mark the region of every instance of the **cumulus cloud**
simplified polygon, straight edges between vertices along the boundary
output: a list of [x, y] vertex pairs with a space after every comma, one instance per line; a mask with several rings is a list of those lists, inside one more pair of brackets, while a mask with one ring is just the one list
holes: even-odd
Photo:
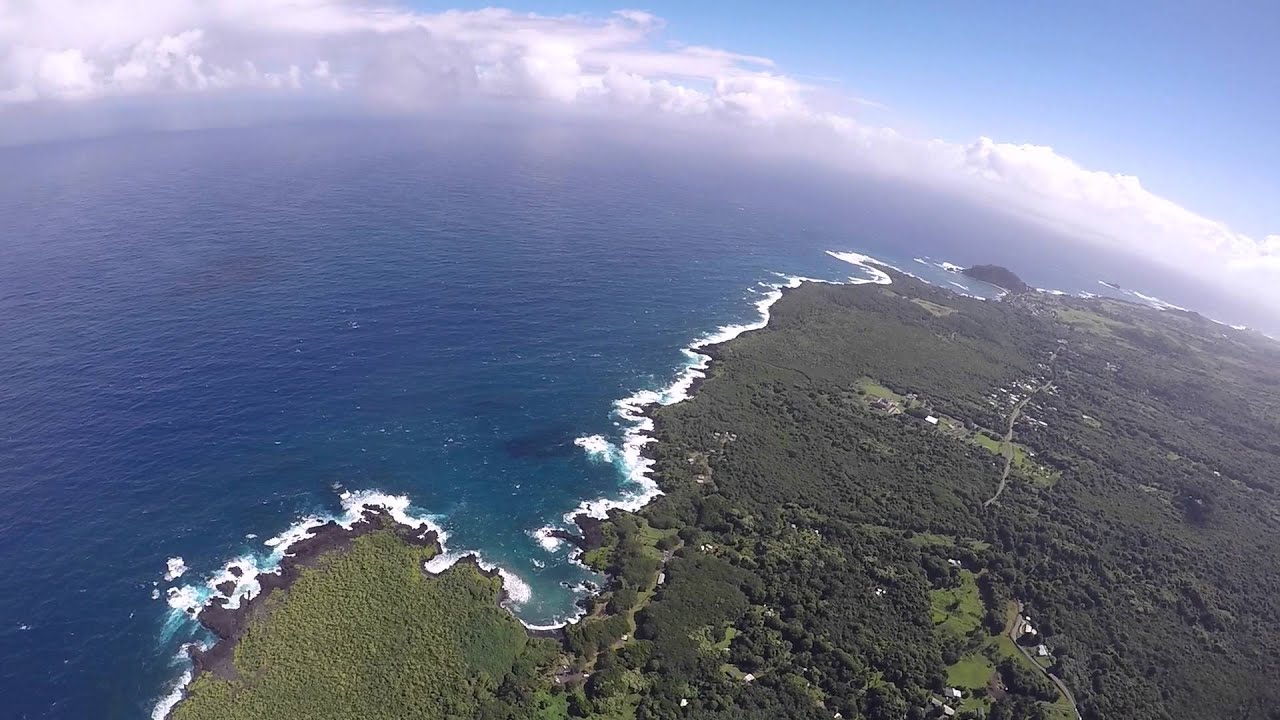
[[647, 12], [625, 9], [604, 16], [551, 16], [492, 9], [428, 13], [361, 0], [44, 0], [0, 2], [0, 114], [51, 104], [82, 106], [106, 99], [245, 92], [333, 96], [376, 107], [412, 109], [469, 97], [493, 97], [704, 118], [757, 132], [757, 142], [788, 145], [824, 160], [891, 171], [981, 197], [1048, 222], [1081, 230], [1080, 237], [1179, 265], [1208, 263], [1269, 292], [1280, 306], [1280, 235], [1252, 239], [1147, 190], [1135, 176], [1086, 169], [1047, 146], [1003, 143], [983, 137], [968, 144], [912, 139], [849, 114], [820, 109], [818, 97], [831, 95], [786, 74], [770, 58], [669, 41], [665, 21]]

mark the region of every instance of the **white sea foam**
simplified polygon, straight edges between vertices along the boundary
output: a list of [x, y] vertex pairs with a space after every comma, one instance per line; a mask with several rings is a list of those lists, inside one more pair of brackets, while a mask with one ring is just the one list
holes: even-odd
[[529, 532], [530, 536], [534, 538], [545, 551], [550, 552], [556, 552], [565, 542], [561, 539], [550, 534], [558, 528], [548, 525]]
[[960, 283], [953, 281], [947, 281], [952, 285], [966, 291], [970, 291], [970, 288]]
[[[234, 609], [243, 601], [252, 600], [261, 590], [260, 575], [264, 573], [278, 573], [281, 561], [288, 555], [290, 547], [309, 536], [314, 530], [331, 521], [349, 529], [369, 509], [382, 508], [397, 522], [410, 527], [433, 529], [442, 545], [448, 535], [431, 517], [414, 515], [410, 512], [410, 501], [406, 496], [383, 493], [375, 490], [350, 492], [343, 490], [339, 496], [343, 512], [337, 515], [312, 515], [301, 518], [278, 535], [263, 541], [266, 552], [251, 551], [224, 564], [221, 569], [205, 579], [203, 583], [171, 588], [166, 593], [168, 604], [186, 617], [193, 617], [214, 598], [223, 598], [225, 606]], [[170, 575], [176, 570], [175, 560], [180, 562], [182, 558], [170, 558]], [[217, 587], [232, 582], [233, 588], [228, 594]], [[239, 576], [232, 572], [233, 567], [239, 571]]]
[[1132, 295], [1136, 296], [1154, 307], [1161, 310], [1177, 310], [1186, 311], [1186, 308], [1170, 303], [1159, 298], [1141, 293], [1137, 291], [1130, 291]]
[[188, 614], [193, 614], [201, 608], [209, 598], [209, 594], [196, 586], [170, 587], [166, 592], [167, 603], [172, 609]]
[[168, 693], [157, 700], [156, 704], [153, 708], [151, 715], [152, 720], [165, 720], [176, 705], [184, 698], [186, 689], [193, 679], [193, 671], [189, 657], [189, 647], [206, 648], [202, 643], [189, 643], [182, 646], [174, 659], [185, 666], [183, 673], [174, 682]]
[[438, 575], [446, 571], [465, 558], [473, 558], [476, 564], [486, 572], [496, 572], [503, 581], [503, 587], [507, 595], [504, 605], [509, 609], [517, 608], [530, 600], [532, 596], [532, 589], [525, 581], [512, 571], [489, 562], [475, 552], [448, 551], [434, 557], [424, 564], [424, 570], [433, 575]]
[[175, 556], [167, 559], [167, 571], [164, 576], [165, 582], [171, 582], [186, 573], [188, 568], [185, 564], [183, 558], [179, 556]]
[[529, 601], [532, 596], [532, 590], [528, 584], [516, 574], [503, 568], [498, 568], [497, 572], [502, 579], [507, 595], [507, 603], [511, 606], [517, 607]]
[[612, 462], [615, 449], [611, 443], [602, 435], [592, 435], [576, 438], [573, 443], [584, 450], [589, 458], [597, 461]]
[[964, 270], [963, 266], [958, 265], [948, 262], [943, 261], [938, 266], [945, 270], [952, 272], [958, 272]]
[[842, 261], [858, 266], [871, 275], [871, 278], [850, 278], [849, 284], [865, 284], [869, 283], [880, 284], [891, 284], [892, 280], [889, 276], [877, 267], [872, 266], [893, 267], [886, 263], [861, 253], [851, 252], [826, 251], [828, 255]]
[[932, 264], [927, 260], [922, 258], [917, 257], [912, 259], [914, 260], [914, 261], [921, 264], [926, 265]]
[[446, 551], [439, 554], [432, 558], [424, 564], [424, 569], [429, 573], [433, 575], [437, 575], [446, 571], [469, 553]]
[[178, 703], [183, 699], [187, 685], [192, 681], [192, 670], [188, 667], [178, 679], [169, 693], [158, 701], [151, 714], [152, 720], [164, 720]]

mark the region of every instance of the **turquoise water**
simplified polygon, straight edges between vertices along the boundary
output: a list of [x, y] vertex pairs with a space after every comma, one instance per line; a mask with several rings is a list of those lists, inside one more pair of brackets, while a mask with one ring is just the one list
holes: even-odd
[[1133, 263], [1076, 252], [1048, 253], [1043, 231], [995, 213], [902, 186], [778, 165], [764, 167], [707, 149], [621, 142], [576, 130], [361, 125], [218, 131], [143, 136], [4, 150], [1, 161], [0, 345], [0, 546], [0, 691], [13, 718], [148, 717], [182, 672], [181, 644], [206, 638], [176, 607], [201, 600], [228, 560], [269, 566], [280, 547], [263, 544], [308, 517], [341, 516], [354, 501], [381, 492], [407, 514], [442, 527], [450, 551], [474, 551], [511, 573], [517, 615], [532, 625], [571, 619], [588, 573], [537, 535], [586, 501], [626, 499], [638, 492], [624, 446], [634, 425], [617, 413], [617, 400], [665, 390], [693, 360], [680, 350], [724, 325], [753, 322], [770, 289], [791, 275], [837, 280], [870, 275], [825, 251], [861, 251], [942, 283], [958, 280], [935, 263], [1005, 262], [1039, 286], [1092, 291], [1101, 277], [1176, 294]]

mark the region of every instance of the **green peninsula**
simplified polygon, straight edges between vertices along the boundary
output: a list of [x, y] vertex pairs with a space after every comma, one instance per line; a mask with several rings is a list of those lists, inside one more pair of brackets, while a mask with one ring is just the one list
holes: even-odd
[[1280, 702], [1280, 419], [1280, 355], [1274, 342], [1182, 311], [1160, 311], [1116, 301], [1021, 292], [992, 303], [966, 298], [891, 271], [892, 285], [801, 285], [775, 304], [770, 325], [714, 348], [711, 373], [692, 400], [654, 410], [656, 475], [665, 494], [638, 513], [615, 512], [585, 540], [583, 558], [611, 579], [584, 619], [554, 639], [531, 638], [495, 604], [498, 582], [465, 565], [433, 579], [420, 573], [424, 550], [389, 534], [370, 534], [301, 576], [236, 644], [234, 678], [203, 674], [173, 717], [300, 718], [415, 717], [777, 720], [783, 718], [898, 720], [933, 717], [1088, 720], [1271, 719]]

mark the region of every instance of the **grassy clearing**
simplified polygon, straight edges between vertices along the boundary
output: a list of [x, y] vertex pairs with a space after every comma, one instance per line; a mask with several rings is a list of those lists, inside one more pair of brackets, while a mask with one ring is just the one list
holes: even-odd
[[911, 301], [924, 309], [936, 317], [946, 317], [956, 312], [954, 308], [939, 304], [920, 298], [912, 298]]
[[977, 628], [981, 626], [984, 610], [974, 574], [966, 569], [959, 572], [961, 583], [957, 587], [930, 591], [932, 618], [935, 628], [961, 638], [965, 638]]
[[902, 404], [904, 403], [904, 397], [897, 393], [869, 378], [863, 377], [856, 384], [857, 389], [862, 393], [872, 399], [878, 398], [882, 398]]
[[974, 443], [986, 449], [993, 454], [998, 455], [1004, 455], [1005, 452], [1004, 443], [989, 436], [982, 432], [977, 432], [970, 438]]
[[1102, 336], [1111, 336], [1116, 329], [1130, 326], [1099, 314], [1085, 310], [1072, 308], [1061, 308], [1056, 311], [1057, 319], [1083, 331]]
[[995, 671], [995, 666], [983, 653], [977, 652], [963, 658], [947, 669], [947, 682], [949, 686], [964, 689], [974, 690], [986, 687]]

